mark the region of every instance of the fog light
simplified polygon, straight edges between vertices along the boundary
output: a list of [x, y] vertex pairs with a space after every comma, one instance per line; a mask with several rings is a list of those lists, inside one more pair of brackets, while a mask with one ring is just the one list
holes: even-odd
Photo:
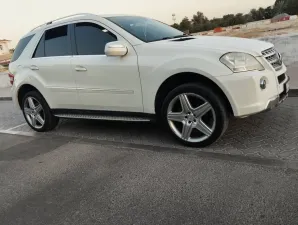
[[262, 78], [260, 81], [260, 87], [262, 90], [266, 89], [266, 85], [267, 85], [266, 79]]

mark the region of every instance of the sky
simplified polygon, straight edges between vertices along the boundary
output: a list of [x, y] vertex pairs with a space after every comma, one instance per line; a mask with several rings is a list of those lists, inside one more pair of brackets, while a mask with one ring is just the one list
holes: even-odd
[[0, 39], [6, 39], [13, 40], [9, 47], [14, 47], [20, 38], [30, 30], [39, 25], [57, 18], [77, 13], [112, 14], [132, 14], [144, 16], [156, 19], [172, 25], [172, 13], [176, 14], [177, 22], [180, 22], [184, 16], [192, 17], [197, 11], [201, 11], [210, 19], [214, 17], [221, 17], [226, 14], [231, 13], [248, 13], [253, 8], [266, 7], [274, 4], [275, 0], [183, 0], [145, 0], [85, 0], [79, 1], [71, 0], [0, 0], [1, 9], [0, 14]]

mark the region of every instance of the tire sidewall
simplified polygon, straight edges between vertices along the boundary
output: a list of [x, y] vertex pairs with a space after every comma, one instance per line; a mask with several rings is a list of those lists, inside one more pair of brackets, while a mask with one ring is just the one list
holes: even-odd
[[[50, 127], [52, 127], [53, 120], [53, 116], [47, 103], [41, 94], [40, 94], [36, 91], [31, 91], [27, 93], [26, 93], [23, 98], [22, 101], [22, 111], [26, 121], [29, 126], [34, 130], [39, 132], [43, 132], [49, 130]], [[44, 113], [45, 119], [44, 117], [45, 122], [42, 128], [36, 128], [31, 125], [28, 120], [24, 111], [24, 105], [25, 101], [28, 97], [32, 97], [34, 98], [42, 105]]]
[[[229, 122], [227, 111], [222, 99], [217, 93], [215, 93], [209, 88], [200, 84], [195, 84], [185, 84], [178, 87], [171, 91], [167, 96], [164, 101], [163, 106], [161, 110], [161, 114], [163, 125], [167, 127], [167, 128], [177, 140], [181, 142], [185, 145], [192, 147], [205, 147], [213, 143], [221, 137], [226, 130], [228, 125], [228, 120]], [[168, 123], [167, 117], [167, 113], [168, 107], [173, 98], [183, 93], [191, 93], [198, 94], [210, 103], [214, 110], [216, 119], [216, 123], [214, 131], [210, 137], [205, 140], [201, 142], [194, 143], [183, 140], [176, 135], [171, 129]]]

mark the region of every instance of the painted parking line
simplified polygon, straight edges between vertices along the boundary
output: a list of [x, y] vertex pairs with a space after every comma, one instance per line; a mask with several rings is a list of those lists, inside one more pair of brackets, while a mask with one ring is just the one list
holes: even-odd
[[25, 136], [29, 136], [33, 137], [31, 136], [36, 136], [36, 133], [34, 132], [26, 132], [22, 131], [6, 130], [0, 130], [0, 133], [7, 134], [21, 135]]
[[14, 129], [20, 128], [28, 124], [26, 123], [22, 123], [22, 124], [6, 129], [0, 129], [0, 133], [9, 134], [21, 135], [28, 136], [36, 136], [36, 133], [34, 131], [30, 132], [28, 132], [16, 130]]
[[10, 131], [23, 126], [26, 125], [27, 125], [27, 123], [23, 123], [23, 124], [18, 125], [14, 127], [7, 129], [7, 131]]

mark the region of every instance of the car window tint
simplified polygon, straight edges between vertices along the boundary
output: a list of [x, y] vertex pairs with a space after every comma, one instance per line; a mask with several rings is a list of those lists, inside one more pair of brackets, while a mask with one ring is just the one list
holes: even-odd
[[148, 18], [137, 16], [117, 16], [113, 17], [106, 17], [106, 20], [107, 19], [119, 26], [131, 34], [141, 40], [145, 42], [151, 42], [166, 39], [164, 38], [169, 38], [183, 35], [183, 32], [180, 31], [164, 23]]
[[106, 29], [96, 24], [84, 22], [85, 23], [77, 23], [75, 26], [75, 34], [77, 50], [78, 55], [101, 55], [105, 54], [104, 52], [105, 46], [107, 43], [112, 42], [117, 40], [117, 37]]
[[31, 35], [26, 37], [25, 37], [20, 40], [16, 47], [13, 55], [11, 59], [11, 62], [13, 62], [17, 60], [20, 56], [30, 41], [33, 37], [35, 35]]
[[67, 25], [63, 26], [51, 29], [46, 31], [45, 36], [45, 56], [49, 57], [50, 56], [62, 56], [69, 55], [68, 46], [68, 38], [67, 33], [68, 33], [67, 29]]
[[44, 46], [45, 48], [44, 43], [44, 35], [43, 35], [38, 44], [34, 52], [33, 57], [34, 58], [44, 57]]

